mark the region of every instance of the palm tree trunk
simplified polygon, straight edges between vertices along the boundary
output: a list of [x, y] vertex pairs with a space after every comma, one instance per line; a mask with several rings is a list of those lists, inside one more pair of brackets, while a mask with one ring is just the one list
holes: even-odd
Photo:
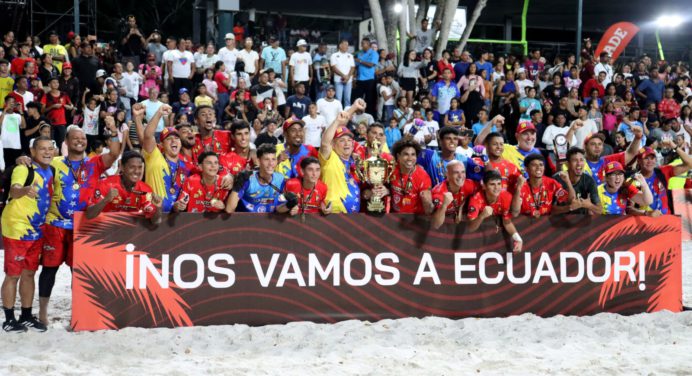
[[415, 31], [415, 28], [421, 23], [423, 19], [427, 17], [427, 15], [431, 1], [432, 0], [421, 0], [419, 4], [419, 6], [418, 10], [416, 14], [415, 23], [413, 26], [412, 33], [416, 32]]
[[441, 22], [439, 37], [435, 45], [436, 57], [440, 58], [442, 54], [442, 51], [446, 49], [447, 44], [451, 28], [451, 24], [454, 18], [459, 1], [460, 0], [447, 0], [443, 2], [442, 1], [438, 2], [438, 9], [443, 8], [442, 23]]
[[384, 19], [381, 6], [379, 0], [368, 0], [373, 21], [374, 25], [375, 33], [379, 47], [388, 50], [387, 37]]
[[479, 0], [475, 7], [473, 12], [471, 18], [467, 24], [459, 44], [459, 50], [463, 51], [477, 20], [480, 16], [483, 10], [487, 3], [487, 0]]

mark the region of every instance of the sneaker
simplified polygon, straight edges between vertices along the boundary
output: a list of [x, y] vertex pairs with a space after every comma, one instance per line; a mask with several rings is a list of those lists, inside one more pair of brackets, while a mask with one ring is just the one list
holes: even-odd
[[27, 319], [20, 319], [19, 324], [23, 326], [27, 329], [30, 329], [39, 332], [43, 332], [47, 331], [47, 326], [40, 322], [36, 317], [32, 316], [31, 318]]
[[17, 321], [16, 319], [11, 319], [13, 320], [5, 321], [3, 324], [3, 329], [5, 332], [12, 333], [23, 333], [27, 331], [28, 329]]

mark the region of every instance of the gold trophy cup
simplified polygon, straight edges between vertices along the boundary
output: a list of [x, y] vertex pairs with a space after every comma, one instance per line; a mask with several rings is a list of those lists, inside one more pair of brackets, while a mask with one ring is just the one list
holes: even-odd
[[[370, 185], [374, 188], [383, 186], [389, 179], [394, 170], [388, 161], [380, 157], [381, 151], [381, 142], [375, 141], [372, 146], [372, 156], [364, 161], [360, 161], [358, 168], [356, 170], [361, 181]], [[385, 210], [385, 204], [382, 197], [376, 196], [372, 196], [367, 204], [367, 211], [373, 213], [383, 213]]]

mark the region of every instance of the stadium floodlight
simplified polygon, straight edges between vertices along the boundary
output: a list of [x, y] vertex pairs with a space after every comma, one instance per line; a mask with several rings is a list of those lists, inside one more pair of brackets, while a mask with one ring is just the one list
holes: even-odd
[[401, 13], [403, 9], [403, 5], [400, 3], [396, 3], [393, 8], [394, 12], [397, 13]]
[[670, 15], [661, 15], [656, 21], [656, 26], [655, 35], [659, 52], [659, 56], [661, 60], [665, 60], [661, 40], [659, 34], [659, 30], [662, 28], [674, 28], [678, 26], [683, 23], [683, 19], [680, 15], [672, 14]]

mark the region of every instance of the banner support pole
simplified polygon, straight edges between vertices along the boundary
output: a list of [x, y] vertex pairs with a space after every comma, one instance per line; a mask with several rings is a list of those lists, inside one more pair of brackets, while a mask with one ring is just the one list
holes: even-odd
[[655, 30], [655, 34], [660, 60], [665, 60], [661, 41], [659, 33], [659, 29], [658, 26]]
[[521, 43], [523, 46], [523, 51], [525, 56], [529, 55], [528, 54], [528, 45], [526, 37], [527, 31], [527, 15], [528, 11], [529, 3], [530, 0], [524, 0], [524, 2], [522, 12], [522, 28]]
[[578, 0], [577, 21], [576, 49], [576, 54], [575, 52], [576, 60], [576, 64], [580, 64], [581, 56], [582, 29], [583, 17], [582, 12], [583, 14], [583, 0]]

